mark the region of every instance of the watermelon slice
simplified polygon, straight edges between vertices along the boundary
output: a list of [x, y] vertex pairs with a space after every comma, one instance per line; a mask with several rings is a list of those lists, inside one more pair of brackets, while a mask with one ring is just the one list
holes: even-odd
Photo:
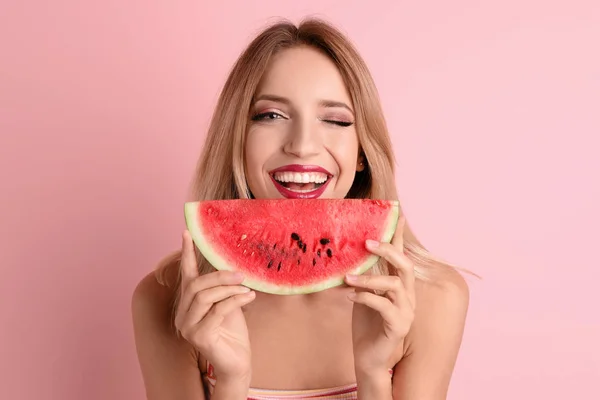
[[186, 225], [196, 245], [204, 257], [218, 270], [232, 270], [244, 272], [245, 278], [243, 285], [261, 292], [285, 295], [312, 293], [343, 284], [345, 273], [362, 274], [374, 265], [379, 258], [365, 249], [365, 240], [369, 239], [390, 242], [396, 228], [399, 210], [397, 201], [358, 199], [238, 199], [191, 202], [185, 204]]

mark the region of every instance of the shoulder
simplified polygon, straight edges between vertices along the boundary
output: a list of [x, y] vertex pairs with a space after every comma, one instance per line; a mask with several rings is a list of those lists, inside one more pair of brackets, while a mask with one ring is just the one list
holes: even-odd
[[138, 283], [134, 289], [131, 300], [131, 310], [134, 321], [142, 321], [149, 318], [162, 320], [164, 322], [171, 318], [172, 312], [171, 305], [175, 294], [173, 289], [159, 283], [155, 271], [143, 277]]
[[458, 272], [452, 269], [448, 269], [439, 274], [429, 280], [417, 280], [415, 286], [417, 301], [417, 309], [423, 314], [429, 314], [433, 311], [448, 313], [457, 317], [463, 316], [467, 311], [470, 299], [470, 293], [468, 285], [464, 277]]
[[169, 398], [195, 398], [202, 399], [202, 385], [199, 379], [199, 368], [196, 350], [186, 340], [178, 335], [174, 323], [174, 300], [177, 295], [176, 286], [162, 284], [158, 281], [156, 272], [151, 272], [141, 279], [133, 291], [131, 302], [131, 308], [135, 346], [139, 364], [148, 398], [156, 399]]
[[179, 339], [174, 322], [174, 301], [176, 294], [173, 288], [163, 285], [157, 279], [156, 274], [152, 272], [143, 277], [138, 283], [133, 291], [131, 299], [131, 316], [133, 325], [134, 337], [139, 356], [146, 353], [156, 345], [159, 344], [170, 347], [173, 346], [179, 347], [185, 345]]
[[394, 374], [394, 398], [413, 399], [441, 399], [446, 397], [451, 378], [461, 345], [469, 301], [469, 289], [467, 283], [460, 273], [453, 270], [449, 270], [437, 275], [430, 280], [417, 280], [415, 284], [416, 296], [416, 307], [414, 320], [405, 342], [405, 355], [396, 366]]
[[156, 269], [145, 276], [138, 282], [133, 291], [131, 299], [131, 312], [136, 343], [139, 350], [154, 343], [159, 343], [179, 346], [184, 345], [176, 330], [174, 323], [174, 316], [178, 289], [176, 276], [178, 275], [178, 262], [172, 254], [161, 261]]
[[431, 341], [439, 341], [441, 336], [445, 336], [443, 340], [449, 346], [456, 348], [460, 345], [466, 320], [470, 299], [470, 293], [468, 285], [464, 277], [458, 272], [452, 269], [447, 269], [436, 275], [429, 280], [418, 279], [415, 283], [416, 299], [415, 316], [411, 330], [407, 338], [409, 347], [407, 351], [422, 344], [427, 347], [431, 346]]
[[176, 252], [169, 255], [162, 260], [156, 269], [142, 278], [135, 287], [132, 295], [131, 306], [134, 321], [147, 318], [157, 319], [164, 322], [171, 319], [175, 299], [177, 295], [178, 271], [179, 254]]

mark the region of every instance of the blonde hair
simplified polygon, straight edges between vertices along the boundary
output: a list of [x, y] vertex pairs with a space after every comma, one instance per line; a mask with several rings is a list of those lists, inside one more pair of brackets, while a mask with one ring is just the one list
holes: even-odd
[[[254, 94], [272, 56], [282, 50], [299, 46], [307, 46], [318, 49], [331, 58], [338, 68], [349, 91], [355, 111], [356, 130], [366, 166], [362, 172], [357, 172], [354, 182], [347, 197], [398, 200], [394, 174], [394, 158], [392, 146], [375, 83], [364, 61], [351, 43], [342, 33], [327, 22], [311, 18], [304, 21], [297, 26], [287, 21], [279, 22], [265, 29], [254, 39], [236, 61], [222, 90], [209, 127], [205, 144], [198, 162], [192, 192], [192, 201], [224, 199], [251, 198], [246, 182], [244, 163], [245, 136], [249, 120], [249, 114]], [[404, 246], [406, 254], [414, 262], [416, 278], [428, 280], [447, 272], [454, 272], [456, 268], [434, 257], [418, 240], [406, 222], [404, 230]], [[178, 251], [163, 259], [156, 272], [158, 281], [178, 292], [180, 279], [179, 268], [180, 252]], [[381, 261], [372, 268], [374, 274], [392, 274], [396, 272]], [[197, 252], [201, 275], [213, 271], [213, 267]]]

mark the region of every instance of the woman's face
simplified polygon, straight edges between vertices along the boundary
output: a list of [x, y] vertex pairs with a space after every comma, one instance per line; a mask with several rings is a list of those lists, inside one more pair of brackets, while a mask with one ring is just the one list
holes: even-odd
[[273, 58], [259, 85], [250, 112], [251, 120], [247, 134], [245, 152], [247, 181], [254, 198], [344, 198], [350, 190], [357, 170], [363, 170], [358, 158], [359, 144], [354, 124], [355, 118], [351, 100], [341, 75], [333, 62], [319, 51], [309, 47], [297, 47], [279, 52]]

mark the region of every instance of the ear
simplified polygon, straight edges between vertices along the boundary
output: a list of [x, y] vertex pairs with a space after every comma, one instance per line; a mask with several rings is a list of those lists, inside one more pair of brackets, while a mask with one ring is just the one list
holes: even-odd
[[366, 157], [363, 155], [365, 154], [361, 152], [358, 157], [357, 160], [356, 172], [363, 172], [366, 166]]

